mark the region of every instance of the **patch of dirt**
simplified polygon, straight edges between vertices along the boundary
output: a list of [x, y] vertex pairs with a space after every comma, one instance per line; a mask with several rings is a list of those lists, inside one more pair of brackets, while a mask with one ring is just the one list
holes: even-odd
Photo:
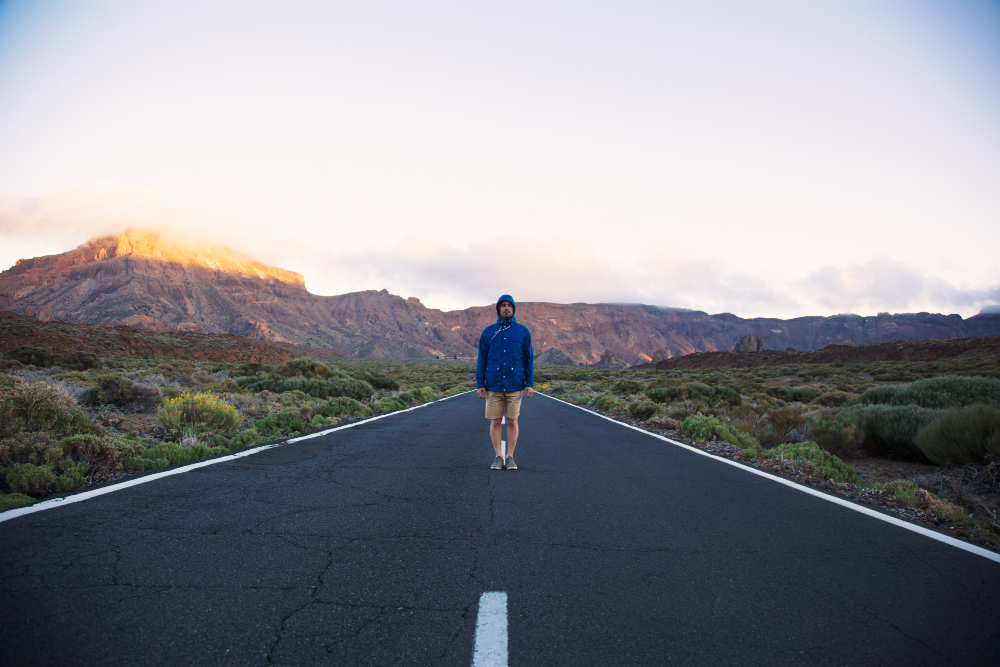
[[291, 344], [272, 343], [253, 340], [232, 334], [215, 334], [192, 332], [155, 332], [126, 326], [100, 327], [56, 321], [45, 322], [6, 311], [0, 311], [0, 354], [22, 345], [46, 348], [55, 353], [90, 352], [103, 356], [129, 356], [151, 358], [177, 358], [195, 361], [251, 361], [264, 362], [284, 361], [300, 356], [329, 357], [347, 356], [338, 350]]

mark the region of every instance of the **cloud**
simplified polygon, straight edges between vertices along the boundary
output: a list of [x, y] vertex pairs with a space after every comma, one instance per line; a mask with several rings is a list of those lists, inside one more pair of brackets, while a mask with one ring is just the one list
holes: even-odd
[[839, 267], [828, 266], [814, 272], [792, 288], [801, 290], [806, 299], [824, 311], [845, 312], [875, 312], [882, 311], [907, 312], [920, 311], [973, 312], [998, 301], [1000, 289], [963, 289], [884, 255], [878, 255], [865, 263]]
[[244, 215], [227, 205], [211, 200], [183, 201], [170, 199], [150, 191], [102, 186], [95, 186], [81, 190], [66, 190], [35, 198], [8, 196], [0, 197], [0, 236], [27, 242], [45, 241], [59, 244], [67, 249], [96, 236], [118, 234], [130, 228], [144, 229], [197, 242], [224, 245], [267, 263], [277, 262], [292, 254], [312, 259], [311, 250], [278, 231], [264, 218]]
[[317, 267], [307, 272], [314, 287], [331, 294], [380, 286], [405, 296], [418, 296], [426, 305], [448, 309], [491, 303], [503, 292], [523, 301], [582, 302], [624, 302], [696, 309], [712, 313], [731, 312], [744, 317], [769, 316], [782, 318], [850, 312], [871, 315], [881, 311], [904, 312], [931, 311], [971, 315], [1000, 301], [1000, 289], [965, 289], [881, 254], [861, 264], [822, 267], [801, 278], [787, 275], [781, 264], [752, 273], [733, 269], [725, 260], [693, 258], [680, 247], [639, 246], [625, 256], [602, 256], [599, 244], [582, 236], [537, 240], [512, 235], [460, 249], [433, 237], [410, 238], [386, 248], [343, 253], [326, 267]]
[[1000, 310], [1000, 288], [963, 288], [883, 254], [863, 263], [824, 266], [804, 275], [795, 275], [779, 262], [765, 262], [758, 268], [734, 268], [741, 257], [697, 256], [679, 243], [645, 241], [623, 251], [619, 236], [613, 244], [584, 234], [542, 237], [533, 229], [513, 225], [508, 233], [461, 247], [434, 235], [375, 239], [383, 244], [374, 248], [336, 246], [337, 236], [309, 236], [303, 241], [276, 229], [267, 219], [246, 215], [218, 201], [175, 201], [152, 192], [103, 186], [81, 190], [57, 192], [42, 198], [0, 197], [0, 233], [13, 253], [44, 241], [63, 251], [96, 235], [120, 233], [131, 226], [227, 246], [269, 264], [303, 273], [311, 291], [325, 295], [384, 288], [393, 293], [420, 298], [426, 305], [448, 310], [492, 303], [500, 293], [510, 293], [520, 301], [637, 303], [702, 310], [710, 313], [731, 312], [744, 317], [791, 317], [849, 312], [859, 313], [928, 311], [965, 314]]
[[393, 292], [420, 297], [426, 304], [447, 309], [492, 303], [501, 293], [511, 293], [518, 301], [643, 303], [720, 312], [738, 307], [742, 313], [750, 309], [771, 310], [789, 305], [788, 296], [769, 287], [761, 278], [720, 268], [713, 262], [688, 258], [681, 254], [641, 248], [626, 256], [603, 256], [599, 245], [581, 235], [535, 240], [518, 230], [509, 237], [499, 237], [460, 249], [434, 237], [411, 238], [386, 248], [344, 253], [326, 267], [316, 267], [309, 271], [314, 288], [329, 294], [360, 289], [362, 285], [381, 285]]

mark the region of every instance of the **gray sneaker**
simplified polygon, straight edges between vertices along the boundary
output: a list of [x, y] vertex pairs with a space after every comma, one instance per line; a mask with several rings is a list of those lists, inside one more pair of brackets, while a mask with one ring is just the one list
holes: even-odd
[[507, 470], [516, 470], [517, 466], [512, 456], [506, 456], [505, 466]]
[[494, 470], [498, 470], [502, 469], [504, 465], [503, 460], [500, 456], [496, 456], [490, 468]]

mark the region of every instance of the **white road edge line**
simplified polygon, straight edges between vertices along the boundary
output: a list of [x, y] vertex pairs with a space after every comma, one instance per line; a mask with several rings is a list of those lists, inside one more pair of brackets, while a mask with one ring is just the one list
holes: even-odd
[[217, 458], [199, 461], [191, 464], [112, 485], [63, 497], [49, 499], [32, 505], [0, 512], [0, 522], [82, 501], [167, 477], [191, 471], [200, 468], [249, 456], [263, 451], [361, 425], [377, 420], [417, 409], [471, 392], [462, 392], [403, 410], [377, 416], [342, 426], [276, 443], [261, 446]]
[[480, 598], [475, 631], [473, 660], [472, 667], [508, 667], [508, 629], [507, 592], [484, 592]]
[[769, 473], [746, 466], [722, 457], [715, 456], [697, 448], [616, 420], [596, 412], [545, 394], [541, 395], [607, 420], [619, 425], [667, 442], [719, 462], [734, 466], [744, 471], [767, 478], [813, 496], [900, 527], [994, 561], [1000, 564], [1000, 554], [982, 548], [934, 531], [821, 492]]

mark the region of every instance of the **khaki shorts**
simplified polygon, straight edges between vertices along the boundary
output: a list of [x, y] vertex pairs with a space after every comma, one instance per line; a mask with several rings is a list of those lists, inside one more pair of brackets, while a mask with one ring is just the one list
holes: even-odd
[[496, 391], [487, 391], [486, 408], [485, 414], [487, 419], [498, 419], [502, 417], [506, 408], [506, 417], [510, 420], [516, 420], [519, 414], [521, 402], [523, 395], [523, 390], [521, 391], [504, 392]]

